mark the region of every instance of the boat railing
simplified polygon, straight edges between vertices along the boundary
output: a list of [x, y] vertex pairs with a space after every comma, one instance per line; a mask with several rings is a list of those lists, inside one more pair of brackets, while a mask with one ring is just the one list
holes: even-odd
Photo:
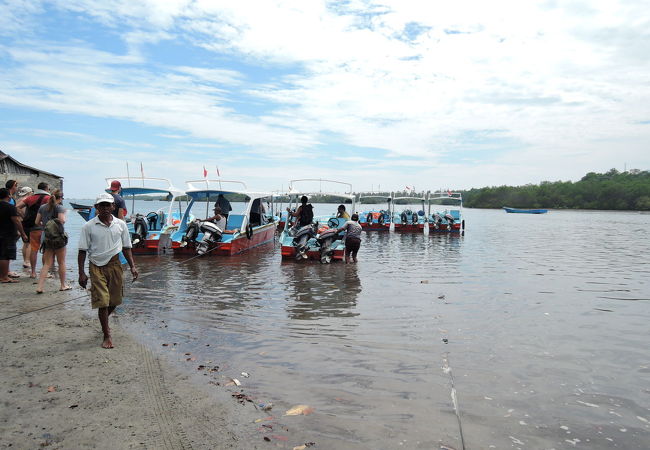
[[339, 185], [346, 186], [347, 190], [343, 193], [349, 195], [353, 195], [352, 190], [352, 185], [349, 183], [334, 180], [322, 179], [296, 179], [289, 181], [288, 194], [300, 192], [300, 189], [296, 185], [297, 183], [301, 184], [306, 183], [319, 183], [319, 189], [307, 189], [310, 193], [314, 194], [333, 195], [337, 195], [330, 192], [324, 192], [322, 188], [322, 183], [330, 183], [335, 185]]
[[[190, 180], [185, 182], [189, 190], [204, 190], [227, 191], [238, 192], [242, 190], [246, 191], [248, 189], [246, 184], [243, 181], [236, 180], [208, 179], [202, 179], [198, 180]], [[230, 186], [240, 186], [244, 189], [234, 189]], [[222, 189], [224, 184], [226, 185], [226, 189]], [[198, 183], [198, 186], [193, 185]]]

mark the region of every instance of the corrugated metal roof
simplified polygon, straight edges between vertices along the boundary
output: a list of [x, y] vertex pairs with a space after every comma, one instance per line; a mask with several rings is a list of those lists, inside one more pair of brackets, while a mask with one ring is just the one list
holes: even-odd
[[17, 165], [30, 170], [34, 172], [41, 173], [51, 176], [56, 178], [63, 179], [63, 177], [46, 171], [29, 166], [25, 165], [26, 164], [21, 163], [9, 155], [5, 153], [0, 150], [0, 162], [7, 159]]

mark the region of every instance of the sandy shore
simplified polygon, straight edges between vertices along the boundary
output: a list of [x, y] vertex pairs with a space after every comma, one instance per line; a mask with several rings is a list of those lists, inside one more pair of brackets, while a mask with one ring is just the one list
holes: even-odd
[[[0, 448], [143, 448], [170, 449], [203, 448], [252, 448], [274, 446], [255, 433], [254, 418], [269, 414], [239, 404], [227, 389], [212, 383], [197, 383], [154, 354], [119, 327], [119, 318], [111, 321], [116, 348], [110, 350], [100, 349], [101, 335], [98, 322], [83, 291], [77, 287], [71, 291], [59, 292], [55, 281], [48, 280], [45, 294], [36, 296], [31, 280], [22, 277], [20, 283], [0, 285], [0, 348], [1, 354], [0, 403]], [[65, 305], [29, 312], [42, 307], [73, 299]]]

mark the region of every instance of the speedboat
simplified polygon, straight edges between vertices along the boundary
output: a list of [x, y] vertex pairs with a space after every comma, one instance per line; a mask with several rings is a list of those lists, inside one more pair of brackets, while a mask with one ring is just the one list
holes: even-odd
[[462, 216], [462, 193], [449, 191], [445, 192], [439, 191], [432, 193], [427, 193], [427, 200], [428, 207], [427, 218], [427, 224], [429, 232], [442, 233], [464, 233], [465, 225], [465, 221]]
[[[425, 207], [425, 196], [405, 196], [403, 197], [393, 197], [392, 202], [391, 216], [394, 224], [394, 230], [397, 232], [423, 232], [424, 225], [426, 222], [424, 207]], [[397, 201], [407, 202], [410, 206], [400, 211], [395, 211], [396, 203]], [[418, 203], [419, 203], [422, 209], [411, 209], [411, 206]]]
[[[342, 239], [344, 233], [337, 230], [349, 219], [339, 218], [336, 212], [328, 215], [313, 216], [311, 223], [303, 226], [298, 226], [298, 218], [289, 215], [280, 236], [281, 252], [282, 258], [300, 260], [307, 259], [318, 260], [322, 263], [327, 264], [334, 260], [342, 260], [344, 256], [345, 245]], [[332, 180], [314, 179], [302, 179], [300, 180], [291, 180], [289, 184], [289, 208], [295, 211], [300, 204], [300, 198], [304, 195], [310, 197], [314, 195], [324, 197], [328, 200], [335, 199], [341, 203], [350, 205], [350, 213], [355, 211], [355, 196], [352, 192], [351, 184]], [[304, 187], [317, 182], [320, 188], [311, 190]], [[336, 187], [343, 187], [343, 192], [334, 192]], [[332, 189], [323, 190], [323, 184]]]
[[[169, 249], [171, 241], [170, 236], [178, 227], [183, 213], [182, 197], [184, 193], [172, 185], [171, 181], [165, 178], [139, 177], [126, 176], [126, 177], [105, 178], [109, 187], [112, 180], [119, 180], [122, 186], [120, 195], [125, 199], [125, 204], [130, 197], [131, 201], [130, 213], [125, 218], [131, 237], [133, 254], [144, 255], [154, 255]], [[156, 200], [165, 200], [168, 205], [148, 211], [144, 208], [136, 209], [135, 197], [139, 200], [149, 201]], [[105, 191], [110, 192], [108, 187]]]
[[[170, 234], [177, 228], [183, 213], [182, 200], [183, 192], [175, 188], [167, 178], [138, 177], [123, 176], [106, 178], [108, 186], [105, 192], [111, 192], [110, 185], [113, 180], [119, 180], [122, 186], [121, 196], [127, 200], [131, 197], [131, 214], [124, 217], [131, 237], [133, 254], [142, 255], [153, 255], [164, 252], [170, 248]], [[137, 196], [139, 200], [148, 200], [163, 199], [168, 202], [167, 206], [146, 213], [142, 211], [136, 211], [135, 201]], [[90, 206], [71, 203], [73, 207], [86, 222], [95, 217], [96, 213], [94, 206]]]
[[[178, 230], [172, 234], [172, 248], [174, 255], [214, 255], [229, 256], [240, 253], [273, 240], [277, 224], [277, 218], [270, 213], [272, 202], [272, 193], [248, 191], [245, 182], [230, 180], [206, 180], [188, 180], [185, 194], [190, 198], [190, 202], [180, 222]], [[211, 217], [213, 209], [212, 203], [225, 201], [228, 206], [231, 202], [244, 202], [243, 210], [237, 212], [223, 211], [227, 216], [223, 230], [219, 225], [205, 219]], [[194, 218], [193, 211], [198, 218], [198, 210], [205, 208], [205, 215], [204, 219]]]
[[358, 198], [358, 208], [361, 209], [361, 204], [371, 204], [373, 200], [381, 200], [386, 203], [386, 209], [369, 208], [359, 214], [359, 222], [363, 230], [368, 231], [389, 231], [391, 220], [391, 214], [392, 196], [378, 195], [360, 195]]

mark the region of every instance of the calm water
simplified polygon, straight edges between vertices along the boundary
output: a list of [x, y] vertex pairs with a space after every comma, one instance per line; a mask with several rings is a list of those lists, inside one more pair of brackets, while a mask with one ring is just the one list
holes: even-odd
[[[650, 260], [650, 215], [633, 213], [553, 211], [545, 215], [515, 215], [496, 210], [465, 210], [466, 236], [365, 233], [357, 265], [282, 262], [276, 242], [232, 258], [202, 258], [186, 261], [168, 256], [138, 258], [142, 280], [130, 286], [121, 318], [144, 331], [153, 347], [160, 348], [160, 342], [175, 342], [182, 350], [220, 365], [224, 374], [241, 379], [247, 392], [276, 405], [272, 412], [277, 416], [295, 404], [310, 404], [316, 411], [299, 422], [321, 448], [462, 448], [461, 433], [466, 448], [593, 448], [650, 449]], [[72, 236], [69, 260], [71, 264], [80, 220], [71, 212], [67, 230]], [[330, 211], [318, 204], [316, 214]], [[240, 371], [249, 372], [250, 378], [241, 378]], [[196, 367], [187, 363], [187, 370], [196, 372]]]

